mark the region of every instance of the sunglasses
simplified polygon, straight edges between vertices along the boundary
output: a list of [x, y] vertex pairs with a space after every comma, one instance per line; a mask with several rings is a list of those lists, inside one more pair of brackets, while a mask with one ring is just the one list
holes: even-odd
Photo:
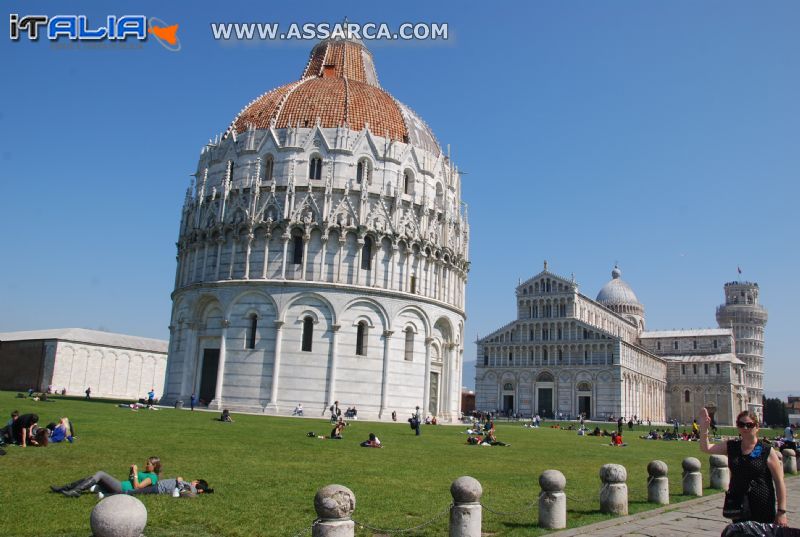
[[752, 429], [756, 427], [757, 424], [754, 422], [746, 422], [738, 421], [736, 424], [737, 427], [740, 428]]

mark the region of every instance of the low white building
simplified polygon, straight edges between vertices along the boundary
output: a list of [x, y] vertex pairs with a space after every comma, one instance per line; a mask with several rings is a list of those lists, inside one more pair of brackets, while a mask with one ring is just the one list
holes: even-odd
[[163, 392], [167, 358], [168, 341], [78, 328], [58, 329], [0, 333], [0, 389], [46, 391], [49, 385], [59, 392], [65, 388], [68, 395], [81, 395], [91, 386], [91, 396], [126, 399], [143, 398], [152, 387], [158, 398]]

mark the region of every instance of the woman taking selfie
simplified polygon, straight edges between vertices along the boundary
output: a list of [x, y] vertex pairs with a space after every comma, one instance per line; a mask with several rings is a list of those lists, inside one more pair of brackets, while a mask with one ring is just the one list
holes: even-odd
[[101, 471], [63, 487], [51, 486], [52, 490], [71, 497], [79, 497], [81, 493], [96, 485], [102, 493], [120, 494], [127, 491], [141, 489], [157, 484], [161, 468], [161, 463], [159, 457], [149, 457], [145, 463], [144, 471], [139, 471], [137, 465], [131, 465], [129, 479], [125, 481], [119, 481], [105, 472]]
[[787, 497], [782, 464], [777, 455], [769, 443], [759, 440], [758, 435], [759, 429], [757, 416], [749, 411], [741, 412], [736, 419], [736, 426], [740, 435], [740, 439], [718, 444], [709, 444], [708, 431], [711, 421], [707, 409], [703, 407], [701, 415], [700, 448], [704, 453], [726, 455], [731, 473], [731, 479], [726, 504], [726, 510], [731, 502], [736, 507], [744, 506], [740, 514], [733, 517], [734, 522], [751, 521], [776, 524], [780, 526], [787, 526], [786, 506]]

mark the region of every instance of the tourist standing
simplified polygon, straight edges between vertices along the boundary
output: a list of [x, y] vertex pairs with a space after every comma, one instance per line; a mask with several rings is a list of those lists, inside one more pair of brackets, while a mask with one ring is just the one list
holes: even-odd
[[155, 395], [154, 388], [151, 388], [147, 395], [148, 397], [148, 406], [152, 407], [154, 404]]
[[192, 393], [190, 399], [190, 405], [191, 411], [194, 411], [195, 406], [197, 402], [197, 398], [196, 393]]
[[421, 429], [421, 418], [420, 407], [416, 406], [415, 412], [413, 416], [414, 421], [415, 425], [415, 435], [418, 436], [421, 434], [420, 427]]
[[772, 449], [771, 445], [758, 439], [759, 426], [757, 416], [748, 411], [740, 412], [735, 421], [741, 438], [717, 444], [710, 443], [708, 434], [711, 419], [705, 407], [701, 414], [700, 449], [705, 453], [728, 456], [728, 465], [731, 470], [731, 481], [725, 504], [731, 507], [743, 506], [746, 496], [750, 509], [742, 509], [741, 517], [733, 518], [734, 522], [751, 521], [788, 526], [786, 512], [787, 496], [783, 472], [783, 466], [776, 451]]
[[91, 397], [91, 388], [89, 385], [85, 391], [85, 397], [86, 399], [90, 399]]

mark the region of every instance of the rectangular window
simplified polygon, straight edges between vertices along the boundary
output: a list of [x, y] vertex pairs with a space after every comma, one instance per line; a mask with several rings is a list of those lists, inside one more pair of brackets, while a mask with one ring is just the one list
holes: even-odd
[[250, 318], [250, 322], [247, 333], [246, 348], [249, 349], [255, 349], [256, 336], [257, 330], [257, 316], [253, 314]]
[[716, 349], [718, 348], [718, 342], [715, 338], [713, 341], [713, 348]]
[[707, 375], [709, 374], [709, 368], [708, 364], [704, 364], [704, 374]]
[[681, 364], [681, 372], [684, 376], [686, 373], [686, 368], [685, 364]]
[[416, 293], [416, 276], [411, 276], [410, 281], [410, 292], [413, 293], [411, 294]]
[[697, 349], [697, 342], [695, 339], [693, 342], [693, 349]]
[[489, 357], [490, 356], [486, 355], [484, 357], [484, 366], [488, 366], [489, 364]]
[[313, 325], [313, 319], [310, 317], [306, 317], [303, 322], [302, 343], [301, 351], [308, 352], [312, 352]]
[[695, 364], [693, 364], [693, 374], [697, 375], [697, 365]]
[[674, 341], [673, 344], [673, 348], [674, 350], [678, 350], [678, 341]]
[[413, 361], [414, 332], [411, 327], [408, 327], [405, 332], [405, 342], [404, 357], [406, 361]]
[[657, 350], [661, 350], [661, 343], [659, 340], [657, 343]]
[[716, 373], [718, 376], [721, 372], [720, 364], [716, 364]]

